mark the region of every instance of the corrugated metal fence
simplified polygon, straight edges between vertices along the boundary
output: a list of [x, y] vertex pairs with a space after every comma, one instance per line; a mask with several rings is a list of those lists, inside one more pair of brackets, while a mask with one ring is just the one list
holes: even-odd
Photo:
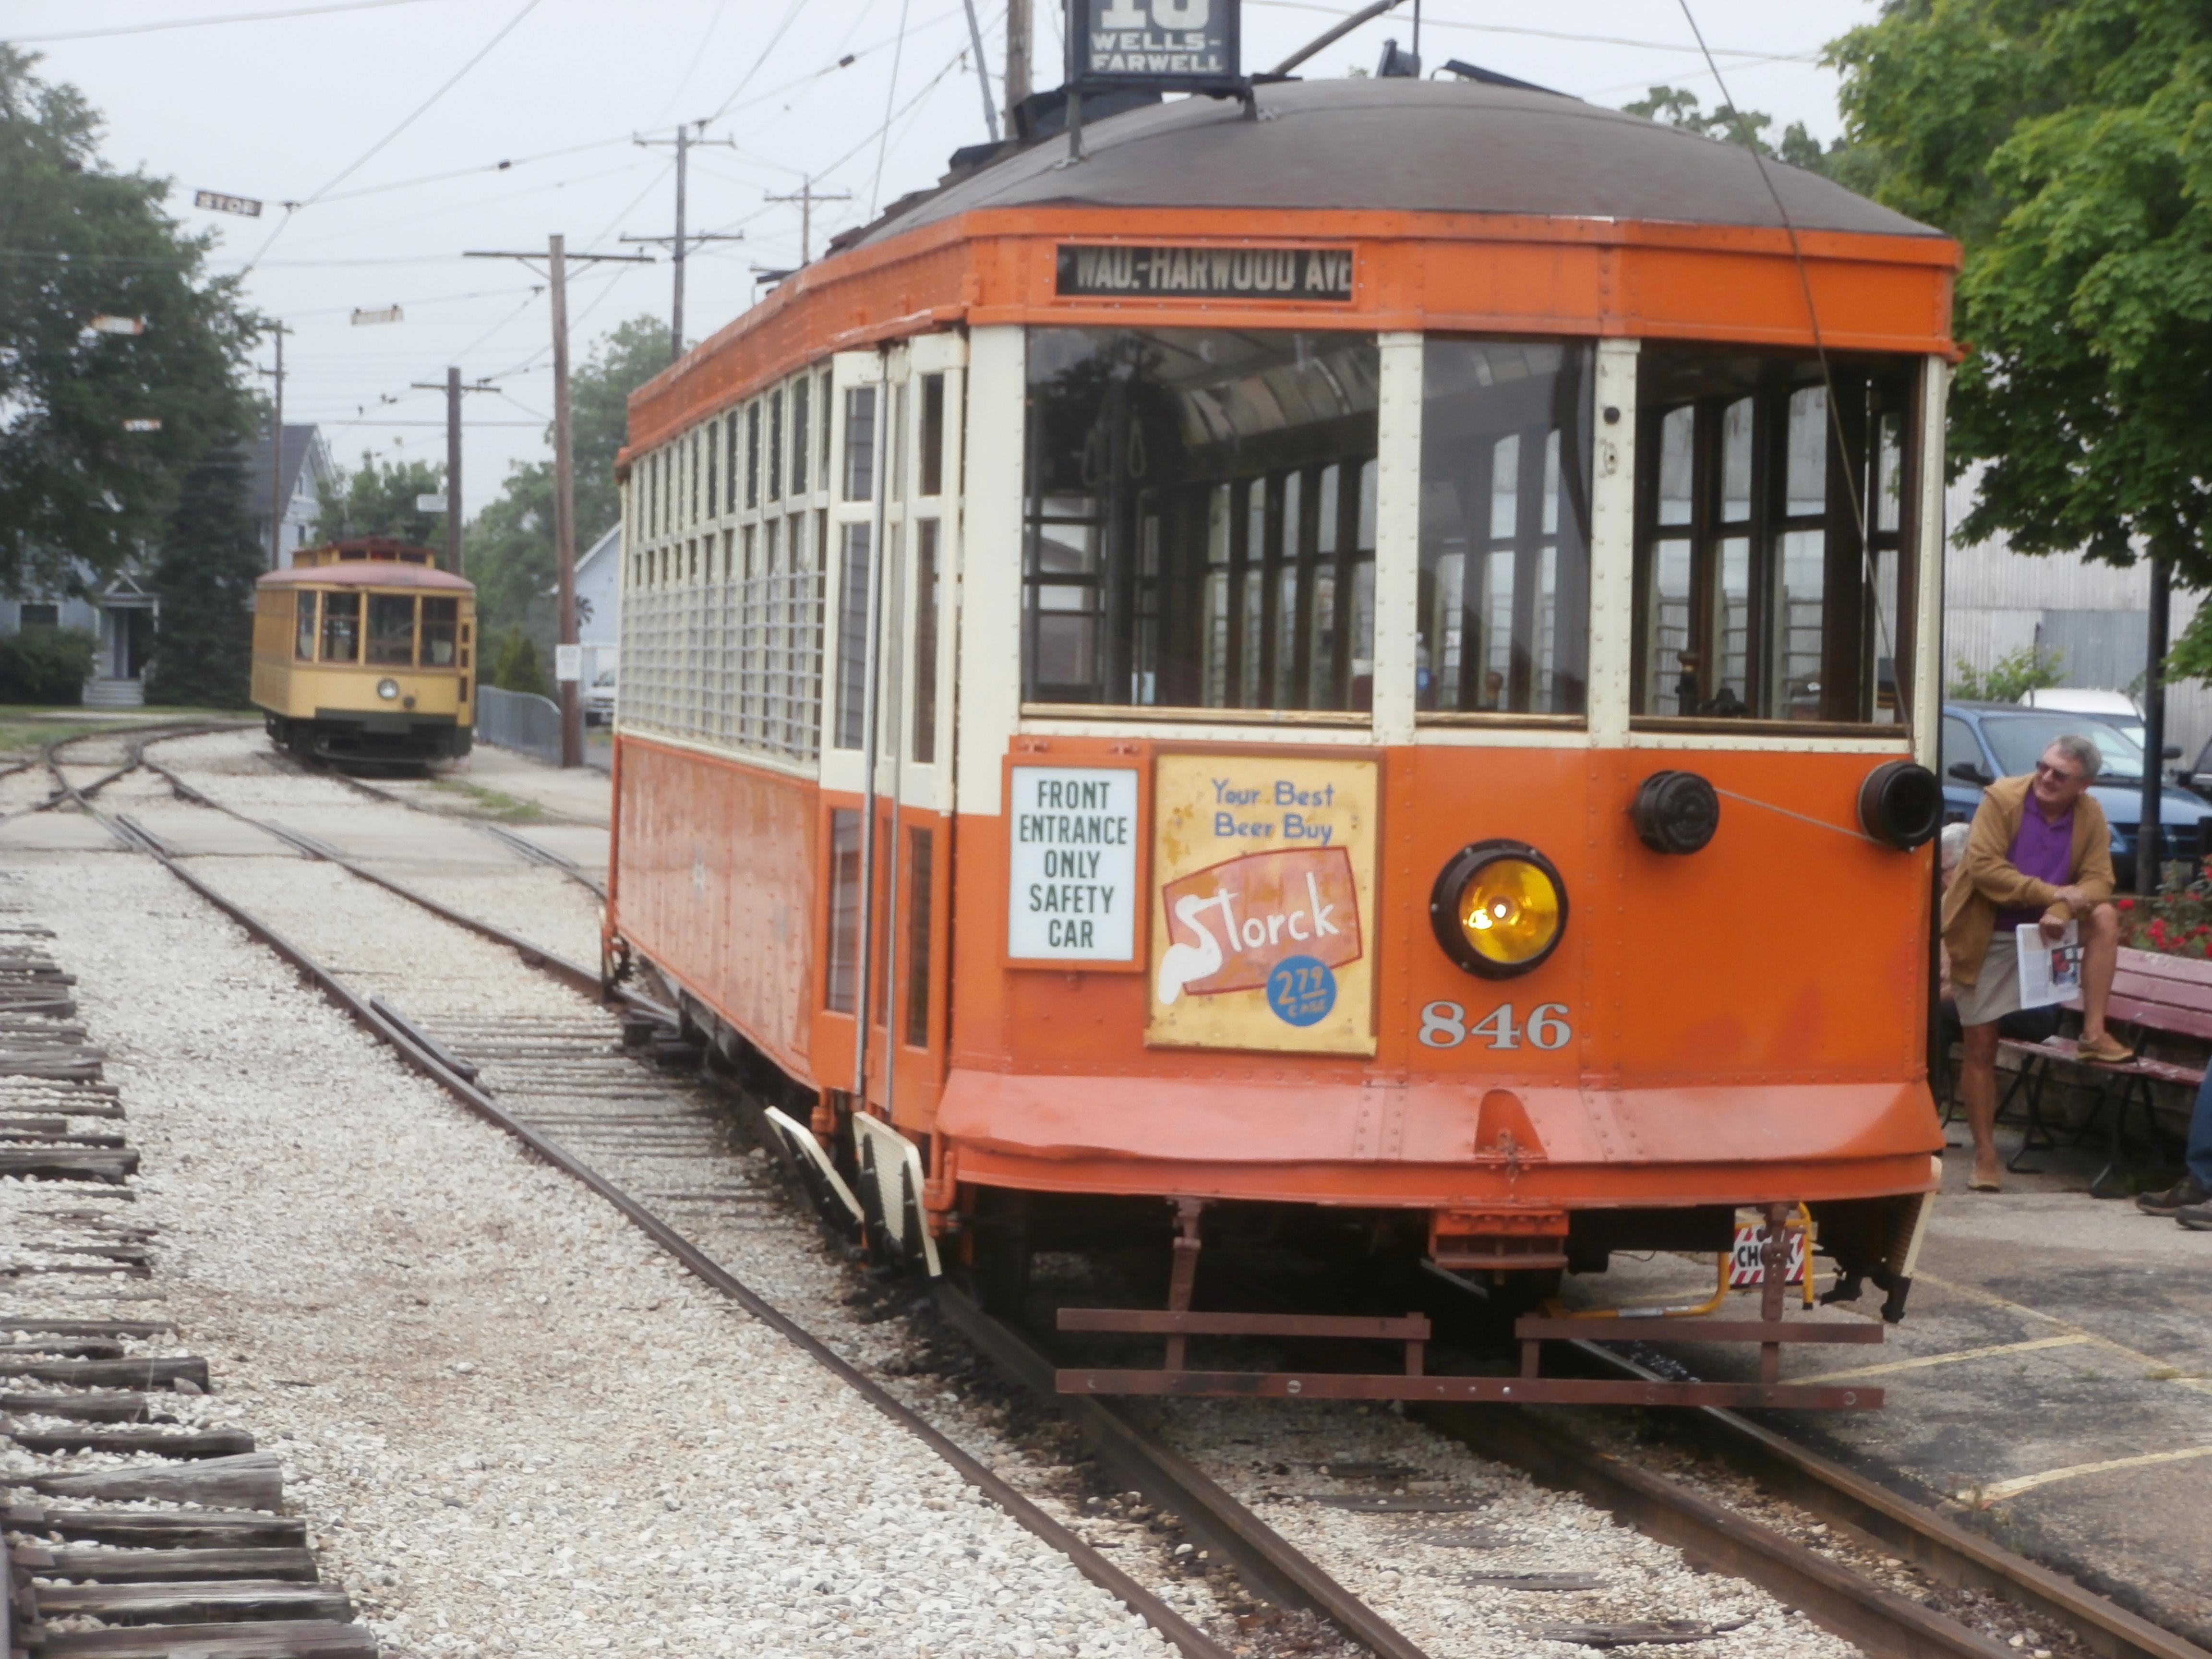
[[511, 692], [482, 685], [477, 690], [476, 735], [477, 740], [524, 753], [553, 766], [561, 764], [561, 709], [552, 700], [533, 694]]

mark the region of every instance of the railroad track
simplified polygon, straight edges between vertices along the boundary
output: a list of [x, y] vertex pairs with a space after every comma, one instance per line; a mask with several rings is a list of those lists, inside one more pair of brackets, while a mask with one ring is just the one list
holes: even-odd
[[23, 1189], [9, 1195], [1, 1273], [10, 1305], [0, 1322], [0, 1434], [18, 1455], [3, 1480], [16, 1494], [0, 1513], [8, 1538], [0, 1578], [0, 1638], [30, 1659], [143, 1659], [143, 1656], [249, 1653], [295, 1659], [374, 1659], [378, 1647], [344, 1593], [321, 1582], [302, 1517], [287, 1513], [280, 1462], [243, 1429], [192, 1422], [192, 1404], [214, 1386], [208, 1358], [185, 1348], [167, 1321], [80, 1316], [83, 1300], [104, 1301], [153, 1277], [156, 1229], [135, 1218], [128, 1184], [140, 1161], [124, 1133], [126, 1109], [76, 1016], [72, 978], [53, 959], [51, 933], [0, 912], [0, 1170]]
[[[776, 1225], [755, 1180], [699, 1181], [697, 1170], [728, 1153], [712, 1103], [641, 1072], [615, 1016], [599, 1007], [551, 1019], [436, 1015], [419, 1024], [381, 998], [368, 995], [191, 872], [152, 832], [125, 817], [103, 820], [274, 949], [419, 1073], [605, 1198], [697, 1277], [797, 1342], [848, 1384], [932, 1446], [976, 1486], [1188, 1654], [1220, 1655], [1221, 1644], [725, 1269], [692, 1236], [710, 1226]], [[1545, 1485], [1574, 1491], [1705, 1566], [1748, 1580], [1868, 1653], [1928, 1659], [2018, 1659], [2018, 1650], [1920, 1599], [1561, 1426], [1507, 1407], [1425, 1408], [1427, 1425]], [[1325, 1620], [1346, 1639], [1388, 1659], [1422, 1659], [1425, 1648], [1190, 1455], [1114, 1405], [1052, 1394], [1052, 1363], [1024, 1337], [940, 1282], [936, 1307], [1012, 1382], [1046, 1398], [1071, 1421], [1114, 1479], [1179, 1522], [1189, 1547], [1231, 1565], [1248, 1594]], [[1862, 1547], [1907, 1562], [1933, 1583], [1999, 1601], [2063, 1632], [2072, 1646], [2106, 1659], [2208, 1659], [2203, 1650], [2051, 1573], [1729, 1413], [1706, 1411], [1698, 1419], [1756, 1479]], [[597, 977], [294, 832], [215, 801], [167, 768], [145, 761], [184, 799], [225, 812], [440, 918], [514, 948], [520, 960], [574, 992], [597, 995]], [[1693, 1624], [1688, 1628], [1629, 1623], [1540, 1628], [1529, 1633], [1595, 1646], [1682, 1642], [1726, 1632]], [[1576, 1588], [1581, 1577], [1509, 1572], [1471, 1577], [1512, 1590]], [[1414, 1518], [1465, 1510], [1472, 1501], [1447, 1498], [1368, 1510]], [[1585, 1344], [1584, 1358], [1617, 1375], [1649, 1375], [1611, 1351]], [[669, 1011], [633, 997], [632, 1017], [670, 1021]], [[1356, 1511], [1364, 1501], [1353, 1492], [1319, 1498]]]

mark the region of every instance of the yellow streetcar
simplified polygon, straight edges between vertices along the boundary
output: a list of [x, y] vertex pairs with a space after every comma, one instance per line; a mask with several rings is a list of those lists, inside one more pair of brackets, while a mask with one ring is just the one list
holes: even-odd
[[264, 711], [271, 741], [301, 757], [340, 761], [418, 762], [464, 756], [473, 741], [474, 586], [458, 575], [440, 570], [434, 550], [383, 538], [355, 538], [298, 550], [290, 568], [264, 574], [256, 584], [252, 702]]

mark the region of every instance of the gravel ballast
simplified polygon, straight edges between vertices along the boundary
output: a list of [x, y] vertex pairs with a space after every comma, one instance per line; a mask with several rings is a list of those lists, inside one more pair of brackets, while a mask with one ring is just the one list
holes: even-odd
[[137, 1211], [162, 1229], [161, 1306], [218, 1367], [219, 1399], [243, 1407], [323, 1533], [325, 1565], [394, 1654], [1164, 1653], [1164, 1644], [1055, 1553], [976, 1496], [927, 1450], [791, 1346], [682, 1273], [608, 1207], [418, 1079], [149, 860], [105, 854], [22, 860], [10, 879], [16, 896], [58, 934], [87, 1024], [108, 1051], [147, 1164]]

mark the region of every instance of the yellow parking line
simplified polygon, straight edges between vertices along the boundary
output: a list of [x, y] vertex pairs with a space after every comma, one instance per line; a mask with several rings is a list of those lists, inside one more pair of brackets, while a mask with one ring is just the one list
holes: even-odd
[[1911, 1370], [2008, 1354], [2089, 1344], [2093, 1340], [2086, 1334], [2077, 1334], [2014, 1343], [1995, 1345], [1801, 1377], [1794, 1376], [1788, 1380], [1793, 1384], [1824, 1383]]
[[[2063, 1468], [1983, 1487], [1978, 1495], [1984, 1506], [2052, 1483], [2106, 1472], [2136, 1468], [2212, 1456], [2211, 1444]], [[1959, 1497], [1971, 1503], [1978, 1494], [1961, 1492]]]
[[2203, 1394], [2212, 1395], [2212, 1377], [2176, 1373], [2171, 1363], [2148, 1355], [2051, 1314], [2010, 1300], [1991, 1292], [1923, 1272], [1917, 1276], [1918, 1282], [1936, 1285], [1948, 1291], [2035, 1320], [2143, 1365], [2147, 1376], [2158, 1372], [2157, 1379]]

